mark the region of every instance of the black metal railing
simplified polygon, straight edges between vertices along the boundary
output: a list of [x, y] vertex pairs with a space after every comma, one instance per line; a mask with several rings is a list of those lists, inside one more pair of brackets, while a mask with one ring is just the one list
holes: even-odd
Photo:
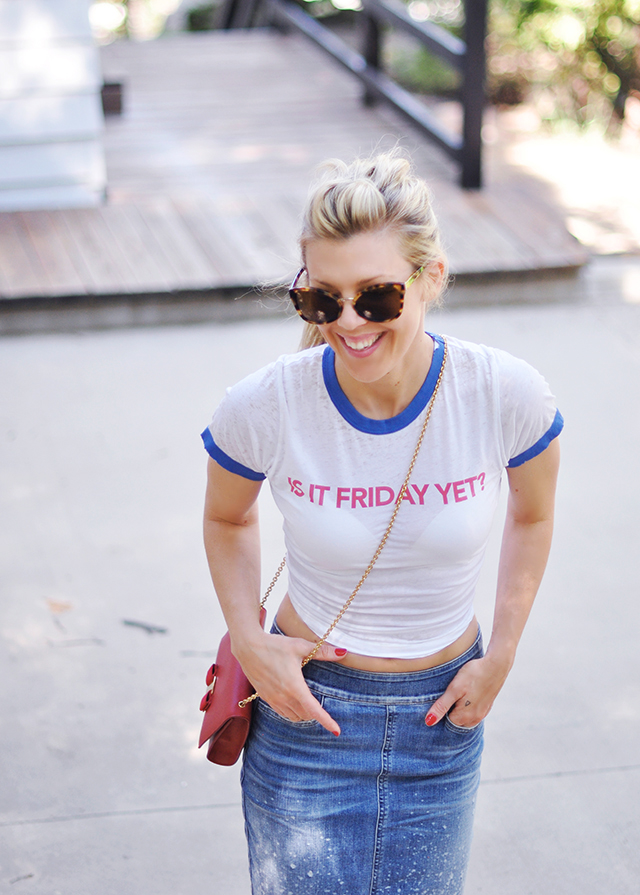
[[[365, 89], [363, 99], [368, 104], [381, 100], [389, 103], [459, 164], [461, 186], [467, 189], [479, 189], [482, 184], [482, 122], [485, 99], [485, 46], [487, 0], [465, 0], [464, 40], [458, 38], [433, 23], [415, 21], [400, 0], [362, 0], [363, 43], [362, 53], [356, 52], [328, 28], [307, 13], [292, 0], [226, 0], [222, 24], [224, 28], [248, 27], [255, 23], [258, 12], [262, 13], [266, 4], [267, 20], [277, 27], [292, 27], [306, 36], [363, 82]], [[408, 33], [426, 48], [460, 73], [462, 83], [458, 97], [462, 107], [462, 128], [460, 134], [450, 133], [423, 103], [384, 72], [381, 53], [384, 29], [389, 26]]]

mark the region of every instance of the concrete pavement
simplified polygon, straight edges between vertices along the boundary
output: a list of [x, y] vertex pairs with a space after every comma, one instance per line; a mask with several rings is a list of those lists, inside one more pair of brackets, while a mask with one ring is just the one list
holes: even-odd
[[[185, 895], [201, 892], [249, 895], [236, 769], [215, 768], [196, 747], [203, 676], [223, 629], [206, 570], [200, 532], [205, 456], [198, 436], [227, 385], [281, 353], [296, 350], [298, 321], [267, 314], [255, 319], [150, 328], [21, 335], [0, 339], [0, 552], [2, 604], [0, 670], [2, 677], [0, 840], [0, 890], [29, 895]], [[551, 383], [566, 419], [556, 538], [549, 569], [510, 678], [490, 718], [467, 895], [635, 895], [640, 877], [640, 652], [637, 641], [640, 617], [640, 480], [636, 472], [640, 434], [640, 267], [637, 258], [600, 260], [573, 284], [496, 284], [452, 292], [450, 308], [432, 315], [430, 328], [506, 349], [536, 365]], [[282, 556], [281, 535], [273, 504], [263, 495], [265, 580]], [[490, 629], [492, 589], [500, 533], [496, 527], [477, 599], [484, 630]], [[520, 291], [544, 302], [506, 305]], [[151, 633], [129, 621], [163, 629]]]

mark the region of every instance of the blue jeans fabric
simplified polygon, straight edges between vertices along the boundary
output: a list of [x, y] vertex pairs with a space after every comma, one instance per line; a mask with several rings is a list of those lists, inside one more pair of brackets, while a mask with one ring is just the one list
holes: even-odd
[[483, 654], [480, 632], [474, 645], [456, 660], [426, 671], [403, 674], [368, 673], [325, 662], [310, 662], [303, 671], [311, 691], [342, 728], [340, 737], [333, 736], [315, 721], [292, 722], [282, 718], [261, 700], [256, 704], [242, 771], [243, 802], [253, 895], [462, 895], [470, 844], [483, 741], [483, 724], [471, 729], [456, 727], [447, 717], [431, 729], [424, 725], [427, 708], [441, 695], [462, 665]]

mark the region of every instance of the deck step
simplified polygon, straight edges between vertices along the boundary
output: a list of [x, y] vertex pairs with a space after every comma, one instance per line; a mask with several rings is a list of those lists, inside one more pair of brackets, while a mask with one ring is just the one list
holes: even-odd
[[103, 76], [124, 83], [124, 115], [106, 119], [105, 145], [108, 175], [108, 204], [96, 208], [0, 213], [0, 297], [7, 300], [69, 296], [129, 296], [249, 288], [257, 284], [286, 281], [297, 264], [296, 234], [307, 187], [317, 165], [328, 157], [348, 158], [399, 144], [411, 154], [420, 173], [430, 181], [453, 271], [456, 276], [573, 269], [586, 262], [587, 252], [566, 230], [561, 213], [533, 178], [504, 166], [493, 172], [482, 192], [464, 192], [457, 184], [458, 171], [448, 158], [385, 106], [364, 107], [359, 83], [300, 36], [255, 30], [177, 35], [146, 43], [120, 41], [102, 49]]

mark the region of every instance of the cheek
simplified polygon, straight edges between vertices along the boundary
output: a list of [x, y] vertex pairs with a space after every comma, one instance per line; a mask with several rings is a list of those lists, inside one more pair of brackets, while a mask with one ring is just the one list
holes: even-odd
[[428, 305], [422, 298], [418, 298], [405, 306], [402, 314], [398, 321], [407, 333], [415, 334], [416, 330], [424, 330], [424, 320]]

